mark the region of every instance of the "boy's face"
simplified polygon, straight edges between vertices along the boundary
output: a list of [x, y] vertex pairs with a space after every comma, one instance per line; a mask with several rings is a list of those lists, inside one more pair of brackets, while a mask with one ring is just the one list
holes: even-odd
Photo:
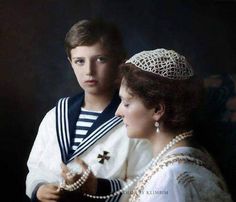
[[75, 74], [78, 81], [81, 87], [85, 92], [85, 94], [101, 95], [105, 95], [113, 91], [117, 84], [118, 70], [117, 64], [115, 58], [110, 55], [108, 51], [103, 48], [99, 41], [95, 44], [90, 46], [79, 46], [71, 50], [71, 57], [70, 61]]

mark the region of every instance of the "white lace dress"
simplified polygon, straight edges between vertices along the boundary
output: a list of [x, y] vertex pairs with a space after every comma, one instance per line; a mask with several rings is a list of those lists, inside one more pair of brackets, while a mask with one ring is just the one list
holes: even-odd
[[231, 195], [227, 192], [227, 188], [223, 179], [216, 165], [208, 154], [192, 147], [179, 147], [167, 153], [152, 169], [147, 171], [145, 176], [138, 183], [136, 187], [133, 191], [133, 195], [131, 196], [130, 201], [153, 202], [224, 202], [232, 202]]

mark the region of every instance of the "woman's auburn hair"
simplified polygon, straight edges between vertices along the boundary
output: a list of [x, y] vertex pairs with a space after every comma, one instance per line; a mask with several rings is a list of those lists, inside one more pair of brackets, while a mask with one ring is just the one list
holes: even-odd
[[162, 124], [166, 130], [178, 132], [184, 131], [192, 128], [194, 123], [196, 122], [197, 114], [201, 111], [203, 104], [204, 92], [203, 83], [201, 79], [194, 76], [188, 79], [182, 80], [176, 80], [165, 78], [153, 73], [142, 70], [130, 63], [120, 65], [121, 74], [122, 78], [122, 84], [126, 86], [129, 93], [140, 98], [146, 108], [158, 108], [161, 103], [165, 106], [165, 112], [161, 120]]

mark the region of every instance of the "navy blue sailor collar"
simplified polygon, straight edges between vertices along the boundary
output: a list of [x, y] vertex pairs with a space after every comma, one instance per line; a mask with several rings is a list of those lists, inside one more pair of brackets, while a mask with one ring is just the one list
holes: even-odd
[[84, 93], [75, 96], [70, 98], [63, 98], [59, 100], [56, 109], [56, 121], [57, 135], [61, 152], [62, 159], [64, 163], [67, 163], [83, 153], [100, 139], [105, 136], [108, 132], [122, 121], [121, 118], [115, 116], [115, 112], [117, 108], [120, 103], [120, 99], [117, 91], [113, 97], [110, 103], [99, 116], [90, 129], [87, 134], [87, 136], [80, 145], [76, 151], [71, 155], [70, 152], [71, 141], [74, 136], [76, 125], [84, 99]]

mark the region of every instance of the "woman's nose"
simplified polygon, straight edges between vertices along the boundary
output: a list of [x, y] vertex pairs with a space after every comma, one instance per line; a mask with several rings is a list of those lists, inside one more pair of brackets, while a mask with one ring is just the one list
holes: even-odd
[[121, 104], [120, 104], [117, 109], [115, 113], [115, 116], [122, 117], [121, 108]]

